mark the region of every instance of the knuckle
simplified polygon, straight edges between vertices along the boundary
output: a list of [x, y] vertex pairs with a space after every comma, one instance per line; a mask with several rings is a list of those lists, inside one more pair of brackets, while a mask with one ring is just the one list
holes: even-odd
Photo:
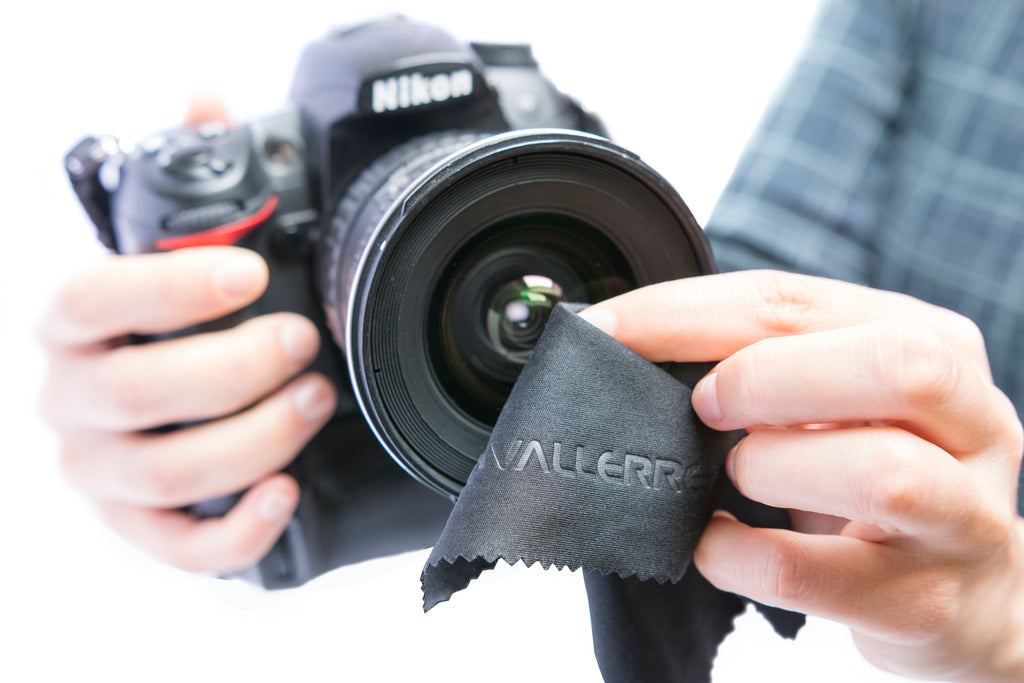
[[55, 386], [55, 377], [49, 370], [44, 377], [35, 398], [35, 411], [48, 426], [56, 428], [59, 422], [56, 397], [57, 393]]
[[755, 276], [755, 294], [752, 303], [759, 326], [771, 336], [786, 336], [800, 333], [809, 329], [820, 314], [818, 298], [813, 291], [812, 283], [808, 278], [775, 271], [760, 271]]
[[155, 309], [171, 312], [188, 312], [196, 310], [214, 296], [211, 278], [202, 277], [212, 260], [208, 251], [184, 249], [175, 250], [154, 256], [151, 262], [154, 275], [145, 279], [146, 297]]
[[944, 323], [952, 332], [955, 337], [960, 340], [965, 346], [978, 352], [984, 356], [987, 352], [983, 333], [977, 323], [969, 317], [947, 309], [941, 309], [945, 317]]
[[281, 339], [280, 328], [284, 314], [271, 314], [247, 320], [229, 330], [212, 333], [206, 337], [205, 342], [212, 345], [210, 355], [218, 358], [219, 372], [227, 377], [238, 378], [232, 384], [232, 393], [245, 395], [236, 399], [245, 403], [252, 402], [254, 392], [261, 396], [286, 380], [294, 373], [295, 369], [289, 360]]
[[236, 376], [245, 377], [260, 377], [268, 374], [282, 378], [287, 377], [291, 370], [282, 343], [280, 332], [283, 320], [287, 320], [287, 314], [271, 314], [248, 320], [227, 332], [223, 341], [230, 350], [227, 362], [233, 372], [245, 373]]
[[160, 507], [172, 507], [196, 502], [198, 497], [193, 493], [197, 488], [199, 476], [192, 468], [182, 465], [175, 459], [155, 458], [139, 458], [130, 485], [137, 496], [151, 506]]
[[757, 449], [758, 434], [754, 433], [743, 438], [734, 448], [728, 456], [731, 460], [731, 472], [734, 478], [733, 482], [739, 491], [748, 497], [756, 498], [759, 490], [763, 488], [763, 473], [757, 465], [759, 460], [754, 454]]
[[997, 440], [1001, 445], [1001, 449], [1009, 460], [1014, 469], [1018, 468], [1024, 453], [1024, 426], [1021, 422], [1016, 411], [1008, 397], [996, 388], [999, 409], [995, 418], [997, 422], [996, 435]]
[[800, 605], [805, 603], [810, 594], [810, 585], [807, 581], [800, 553], [792, 544], [780, 544], [773, 549], [768, 556], [764, 566], [763, 585], [768, 594], [778, 599], [780, 605]]
[[37, 333], [44, 341], [48, 339], [48, 330], [54, 326], [67, 327], [74, 329], [91, 329], [101, 320], [103, 309], [102, 302], [98, 301], [87, 274], [81, 273], [72, 276], [59, 287], [53, 296], [49, 316], [40, 322]]
[[58, 451], [58, 458], [57, 462], [59, 474], [64, 481], [71, 486], [77, 489], [82, 488], [81, 483], [81, 467], [83, 460], [83, 454], [81, 448], [76, 444], [66, 439], [62, 439]]
[[868, 508], [871, 521], [884, 525], [888, 520], [903, 519], [913, 515], [919, 508], [927, 493], [925, 483], [919, 478], [912, 475], [907, 469], [899, 465], [877, 477], [869, 496]]
[[1012, 540], [1016, 526], [1016, 516], [1009, 505], [982, 515], [980, 522], [976, 524], [976, 530], [975, 535], [979, 540], [981, 548], [991, 550], [997, 548], [1005, 548]]
[[911, 634], [929, 640], [948, 631], [958, 618], [961, 606], [962, 582], [953, 572], [943, 569], [936, 569], [916, 578], [917, 588], [922, 599], [918, 600], [909, 625]]
[[218, 572], [231, 572], [240, 570], [250, 566], [260, 559], [260, 549], [251, 537], [241, 534], [232, 534], [224, 538], [219, 550], [219, 556], [216, 563]]
[[154, 308], [168, 313], [191, 317], [198, 311], [207, 310], [216, 306], [216, 294], [211, 286], [207, 287], [202, 287], [199, 280], [183, 277], [190, 274], [188, 270], [184, 270], [170, 274], [166, 277], [155, 280], [152, 285], [152, 295]]
[[890, 383], [901, 402], [912, 407], [923, 407], [945, 402], [959, 394], [962, 384], [962, 369], [952, 346], [933, 328], [928, 326], [897, 324], [887, 324], [882, 326], [878, 343], [881, 362], [877, 370], [883, 379], [891, 378]]
[[763, 380], [765, 368], [773, 367], [769, 342], [761, 342], [754, 347], [748, 347], [739, 351], [720, 365], [718, 373], [718, 399], [724, 413], [736, 419], [742, 419], [744, 415], [764, 413], [762, 409], [773, 405], [770, 383]]
[[954, 540], [964, 556], [973, 561], [986, 561], [1001, 557], [1004, 551], [1012, 547], [1018, 523], [1015, 501], [1000, 495], [994, 495], [984, 483], [978, 480], [971, 480], [964, 484], [965, 496], [970, 505], [958, 517], [959, 524], [954, 530]]
[[153, 426], [137, 424], [143, 420], [149, 409], [149, 396], [147, 376], [142, 370], [142, 365], [137, 358], [138, 353], [135, 347], [125, 347], [109, 355], [102, 367], [98, 368], [97, 379], [96, 396], [102, 400], [116, 422], [144, 426]]
[[1019, 419], [1012, 419], [1007, 430], [1007, 451], [1012, 458], [1012, 462], [1019, 465], [1024, 454], [1024, 427]]

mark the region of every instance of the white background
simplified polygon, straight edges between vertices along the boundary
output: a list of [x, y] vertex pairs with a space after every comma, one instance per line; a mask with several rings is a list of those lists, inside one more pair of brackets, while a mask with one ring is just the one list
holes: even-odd
[[[343, 569], [302, 589], [270, 595], [239, 585], [184, 575], [150, 561], [102, 527], [87, 504], [61, 482], [56, 465], [57, 442], [34, 414], [34, 399], [45, 365], [30, 330], [52, 289], [67, 273], [103, 256], [62, 175], [63, 152], [84, 133], [113, 133], [130, 140], [176, 124], [190, 92], [201, 85], [221, 92], [236, 120], [246, 121], [281, 105], [301, 47], [335, 25], [396, 10], [445, 26], [461, 39], [531, 41], [541, 65], [557, 84], [603, 115], [614, 138], [668, 176], [703, 224], [747, 136], [796, 50], [813, 12], [814, 3], [632, 1], [606, 4], [526, 0], [497, 4], [452, 1], [355, 7], [341, 2], [226, 3], [185, 1], [166, 4], [104, 1], [18, 3], [6, 9], [0, 32], [0, 73], [4, 104], [0, 170], [0, 464], [0, 681], [398, 681], [598, 681], [581, 578], [567, 572], [501, 567], [426, 616], [421, 613], [418, 576], [426, 554], [416, 553]], [[777, 639], [758, 615], [746, 614], [720, 652], [715, 682], [895, 681], [862, 662], [844, 628], [814, 619], [795, 644]]]

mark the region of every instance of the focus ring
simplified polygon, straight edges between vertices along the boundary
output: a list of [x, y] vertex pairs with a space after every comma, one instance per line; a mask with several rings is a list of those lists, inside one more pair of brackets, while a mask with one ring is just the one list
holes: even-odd
[[349, 296], [359, 262], [377, 227], [392, 208], [394, 203], [417, 178], [442, 159], [489, 135], [462, 131], [448, 131], [412, 139], [391, 149], [368, 165], [349, 186], [334, 211], [317, 263], [317, 280], [328, 326], [337, 344], [347, 352], [345, 329]]

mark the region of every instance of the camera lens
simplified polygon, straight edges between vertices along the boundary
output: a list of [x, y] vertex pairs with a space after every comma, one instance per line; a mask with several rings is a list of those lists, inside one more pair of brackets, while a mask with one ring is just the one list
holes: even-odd
[[449, 399], [462, 411], [486, 424], [494, 423], [520, 371], [534, 347], [554, 306], [560, 301], [598, 301], [635, 287], [632, 271], [615, 246], [589, 225], [558, 214], [526, 214], [485, 226], [455, 254], [442, 273], [430, 303], [429, 319], [437, 322], [426, 330], [433, 371]]
[[492, 345], [507, 359], [519, 365], [525, 364], [530, 352], [537, 341], [552, 309], [562, 298], [563, 288], [546, 276], [540, 275], [524, 275], [504, 285], [492, 299], [486, 314], [487, 334]]
[[705, 237], [686, 207], [666, 181], [631, 154], [599, 137], [567, 131], [543, 130], [499, 134], [444, 132], [412, 140], [380, 157], [351, 184], [337, 208], [318, 266], [319, 284], [330, 327], [347, 356], [354, 394], [367, 420], [385, 448], [413, 476], [447, 496], [457, 495], [484, 448], [495, 420], [558, 301], [596, 302], [646, 284], [711, 272], [713, 265]]

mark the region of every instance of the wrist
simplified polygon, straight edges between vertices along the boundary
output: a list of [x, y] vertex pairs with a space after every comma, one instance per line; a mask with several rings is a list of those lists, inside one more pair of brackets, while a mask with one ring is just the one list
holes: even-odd
[[1024, 518], [1017, 517], [1012, 528], [1008, 552], [1009, 558], [1009, 567], [1005, 593], [1002, 586], [993, 585], [990, 590], [1001, 595], [995, 596], [1005, 609], [1004, 625], [995, 645], [986, 661], [980, 663], [978, 672], [961, 680], [976, 683], [1010, 683], [1024, 681]]

